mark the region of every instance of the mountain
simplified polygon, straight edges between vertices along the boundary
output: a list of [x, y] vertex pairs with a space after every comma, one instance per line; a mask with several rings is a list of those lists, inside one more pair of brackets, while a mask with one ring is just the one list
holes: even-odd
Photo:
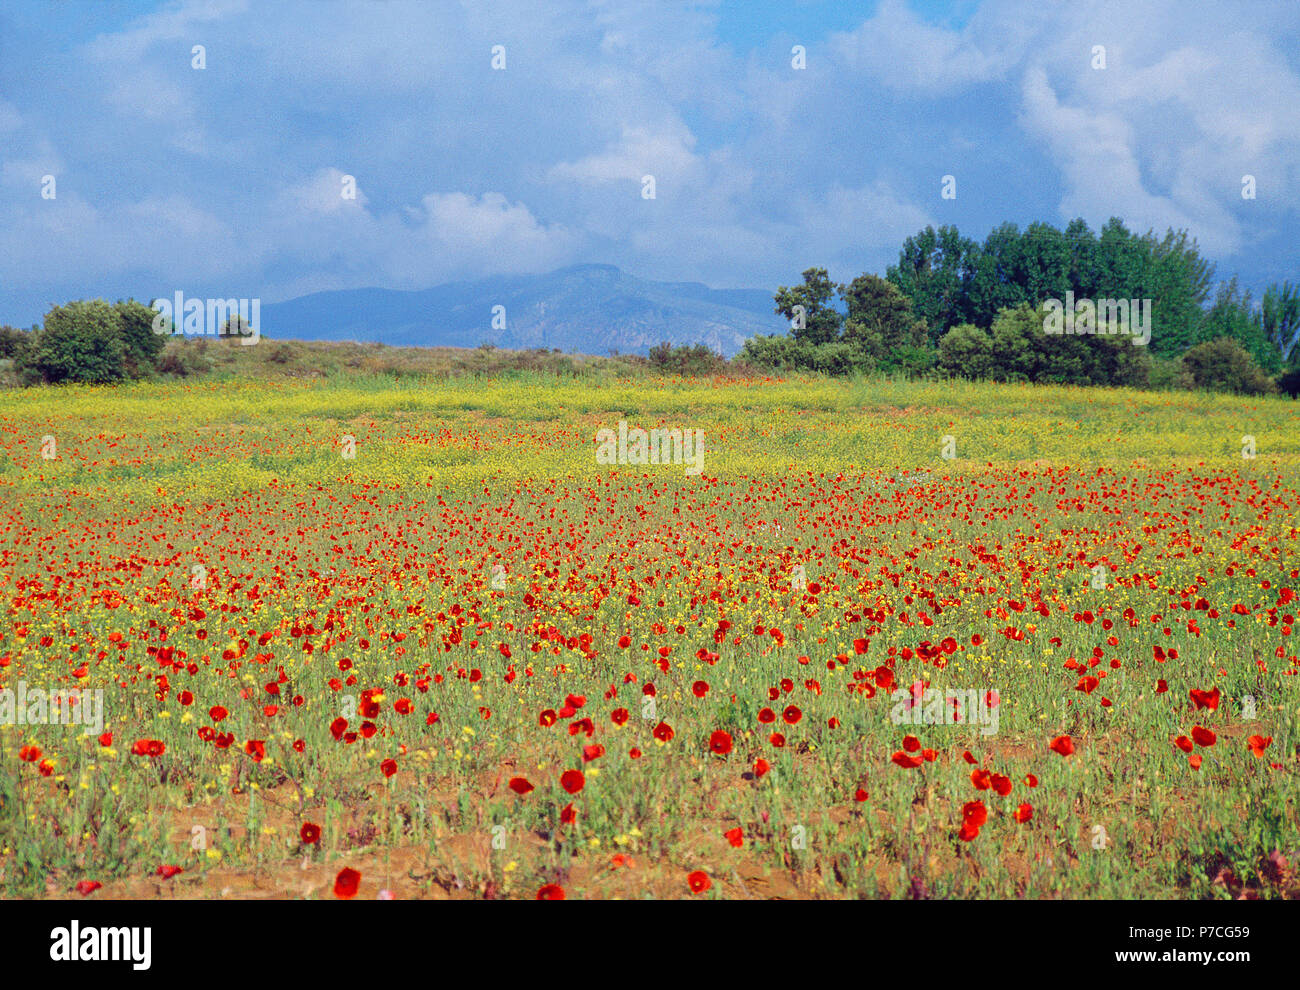
[[[261, 307], [261, 330], [271, 339], [378, 341], [389, 345], [474, 347], [486, 342], [508, 349], [543, 348], [602, 355], [612, 351], [643, 354], [658, 342], [705, 345], [730, 357], [739, 351], [746, 337], [788, 331], [788, 323], [773, 311], [772, 292], [759, 289], [712, 289], [700, 283], [667, 283], [636, 278], [611, 265], [588, 264], [569, 267], [548, 274], [494, 277], [470, 282], [449, 283], [417, 292], [373, 288], [321, 292]], [[504, 305], [505, 329], [493, 329], [493, 309]]]

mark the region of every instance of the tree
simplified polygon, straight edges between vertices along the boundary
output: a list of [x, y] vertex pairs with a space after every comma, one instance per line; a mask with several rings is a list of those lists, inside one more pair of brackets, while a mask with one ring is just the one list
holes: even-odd
[[843, 339], [878, 361], [907, 348], [921, 347], [927, 341], [927, 330], [925, 322], [916, 318], [910, 301], [895, 284], [872, 274], [862, 274], [848, 284], [839, 286], [839, 291], [847, 306]]
[[1170, 230], [1159, 240], [1151, 230], [1141, 240], [1148, 254], [1139, 290], [1122, 298], [1151, 298], [1153, 302], [1153, 330], [1151, 346], [1156, 353], [1168, 356], [1181, 353], [1197, 341], [1198, 329], [1204, 318], [1203, 307], [1209, 297], [1214, 265], [1201, 258], [1196, 240], [1183, 231]]
[[1017, 280], [1020, 267], [1020, 234], [1016, 223], [1004, 223], [990, 232], [976, 261], [969, 288], [966, 308], [967, 320], [978, 326], [989, 328], [1002, 310], [1014, 308], [1028, 300], [1024, 286]]
[[10, 326], [0, 326], [0, 359], [12, 359], [17, 362], [20, 358], [30, 347], [33, 339], [32, 334]]
[[1265, 336], [1277, 351], [1283, 364], [1291, 363], [1300, 329], [1300, 291], [1288, 281], [1280, 284], [1274, 283], [1267, 288], [1262, 299], [1261, 314]]
[[968, 318], [970, 282], [975, 275], [982, 250], [977, 242], [961, 236], [955, 226], [941, 226], [937, 232], [928, 226], [922, 231], [906, 240], [900, 253], [898, 264], [888, 267], [886, 277], [911, 301], [915, 315], [926, 323], [928, 342], [936, 345], [946, 330]]
[[1262, 313], [1253, 306], [1250, 291], [1239, 292], [1236, 275], [1228, 281], [1220, 285], [1213, 305], [1203, 317], [1196, 344], [1225, 338], [1234, 340], [1244, 348], [1264, 371], [1274, 374], [1282, 369], [1281, 353], [1266, 333]]
[[779, 286], [774, 298], [777, 312], [791, 321], [793, 337], [797, 340], [812, 344], [833, 343], [839, 336], [842, 320], [841, 315], [830, 304], [836, 291], [825, 268], [809, 268], [802, 273], [803, 284], [792, 287]]
[[103, 384], [121, 381], [127, 376], [125, 353], [118, 314], [109, 303], [100, 299], [91, 301], [75, 301], [62, 306], [54, 306], [45, 317], [44, 326], [29, 352], [22, 359], [21, 371], [26, 381], [38, 378], [50, 383], [79, 382]]

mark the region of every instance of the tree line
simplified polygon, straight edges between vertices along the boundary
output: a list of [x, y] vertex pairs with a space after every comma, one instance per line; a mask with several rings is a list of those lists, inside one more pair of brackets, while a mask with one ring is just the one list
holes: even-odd
[[[868, 371], [1066, 384], [1209, 388], [1257, 394], [1280, 389], [1294, 395], [1300, 390], [1300, 291], [1288, 281], [1269, 286], [1258, 303], [1233, 279], [1214, 285], [1214, 265], [1201, 256], [1197, 243], [1186, 231], [1137, 235], [1114, 217], [1096, 234], [1079, 218], [1062, 230], [1037, 222], [1022, 230], [1010, 222], [993, 229], [983, 243], [961, 235], [955, 226], [927, 227], [906, 241], [884, 277], [864, 273], [845, 285], [832, 283], [825, 268], [808, 268], [797, 286], [780, 286], [774, 296], [776, 311], [792, 322], [790, 335], [758, 336], [747, 341], [739, 359], [753, 365], [841, 374]], [[1101, 299], [1136, 322], [1128, 304], [1150, 300], [1145, 347], [1132, 334], [1103, 332]], [[1081, 301], [1080, 314], [1088, 307], [1088, 326], [1075, 333], [1047, 332], [1048, 301]]]

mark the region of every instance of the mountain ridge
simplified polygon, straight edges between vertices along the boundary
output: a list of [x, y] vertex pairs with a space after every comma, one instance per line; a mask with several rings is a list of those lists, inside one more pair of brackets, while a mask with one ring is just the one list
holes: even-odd
[[474, 347], [484, 343], [511, 349], [549, 348], [590, 353], [642, 353], [664, 340], [676, 345], [702, 344], [729, 357], [739, 352], [746, 337], [786, 331], [789, 325], [773, 311], [772, 293], [762, 289], [715, 289], [698, 282], [659, 282], [630, 275], [613, 265], [590, 263], [567, 266], [546, 274], [499, 276], [450, 282], [420, 290], [365, 288], [321, 291], [261, 307], [261, 330], [270, 339], [375, 341], [396, 346], [437, 346]]

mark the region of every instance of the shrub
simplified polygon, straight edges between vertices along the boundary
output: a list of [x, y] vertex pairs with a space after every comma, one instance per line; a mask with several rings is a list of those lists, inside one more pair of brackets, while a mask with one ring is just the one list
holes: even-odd
[[1153, 356], [1151, 371], [1149, 378], [1149, 386], [1154, 389], [1168, 390], [1183, 389], [1190, 390], [1195, 388], [1195, 382], [1190, 372], [1181, 359], [1170, 359]]
[[678, 346], [674, 348], [669, 342], [662, 342], [649, 348], [648, 359], [650, 364], [663, 371], [688, 376], [705, 376], [717, 373], [726, 367], [726, 360], [703, 344]]
[[1182, 360], [1197, 388], [1219, 390], [1251, 395], [1266, 394], [1273, 391], [1273, 383], [1258, 366], [1249, 352], [1231, 338], [1223, 337], [1194, 346], [1184, 355]]
[[45, 317], [44, 326], [30, 349], [21, 359], [20, 369], [24, 381], [42, 380], [49, 383], [76, 382], [103, 384], [121, 381], [127, 377], [126, 352], [123, 342], [119, 315], [112, 305], [102, 300], [71, 302], [63, 306], [54, 306]]
[[990, 334], [970, 323], [954, 326], [939, 341], [937, 365], [940, 371], [949, 376], [977, 380], [989, 378], [993, 369], [993, 342]]
[[127, 371], [132, 377], [141, 377], [154, 369], [167, 341], [167, 336], [153, 332], [153, 320], [158, 315], [155, 310], [133, 299], [115, 303], [114, 309], [118, 318]]

